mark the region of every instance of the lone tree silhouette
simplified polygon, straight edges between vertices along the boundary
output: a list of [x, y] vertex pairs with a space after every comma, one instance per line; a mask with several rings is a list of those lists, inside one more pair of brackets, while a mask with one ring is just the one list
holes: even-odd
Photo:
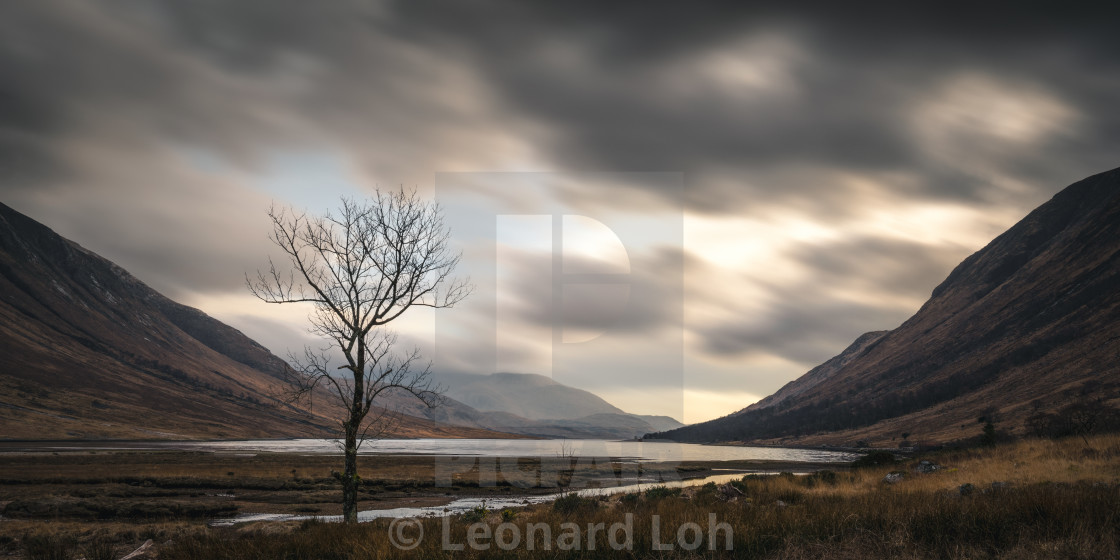
[[[338, 212], [315, 217], [274, 206], [268, 211], [274, 228], [270, 238], [285, 254], [291, 268], [279, 269], [270, 257], [268, 272], [257, 271], [255, 279], [245, 278], [250, 292], [265, 303], [311, 303], [310, 332], [332, 342], [327, 348], [317, 352], [308, 346], [301, 355], [289, 355], [296, 374], [287, 392], [290, 402], [310, 398], [323, 390], [344, 409], [339, 418], [344, 456], [344, 472], [334, 474], [343, 488], [343, 518], [348, 524], [357, 522], [357, 493], [360, 481], [357, 471], [357, 452], [364, 440], [384, 435], [396, 417], [383, 408], [371, 416], [378, 397], [391, 390], [413, 396], [432, 408], [442, 402], [438, 389], [431, 384], [430, 363], [419, 369], [420, 349], [396, 353], [396, 335], [383, 327], [413, 307], [447, 308], [463, 300], [472, 290], [467, 280], [451, 277], [461, 255], [448, 248], [450, 232], [443, 222], [441, 207], [404, 190], [379, 192], [366, 202], [343, 198]], [[333, 369], [328, 351], [341, 351], [342, 365]]]

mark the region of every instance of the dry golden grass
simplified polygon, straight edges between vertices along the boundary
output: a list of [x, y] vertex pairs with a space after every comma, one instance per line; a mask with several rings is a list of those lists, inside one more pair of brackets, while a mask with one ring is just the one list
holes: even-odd
[[[225, 454], [173, 451], [119, 451], [115, 452], [77, 452], [0, 454], [0, 483], [24, 482], [33, 483], [53, 482], [79, 484], [148, 479], [155, 483], [190, 482], [209, 483], [225, 486], [242, 481], [318, 481], [331, 479], [331, 472], [342, 469], [341, 455], [314, 454], [266, 453]], [[516, 458], [517, 468], [509, 468], [514, 459], [503, 459], [501, 472], [495, 472], [492, 460], [484, 459], [485, 469], [468, 457], [465, 468], [455, 467], [449, 475], [455, 485], [478, 486], [481, 474], [484, 485], [490, 482], [522, 488], [538, 485], [543, 469], [547, 477], [559, 473], [576, 477], [578, 484], [613, 472], [623, 475], [635, 475], [639, 467], [648, 473], [664, 469], [678, 469], [678, 464], [644, 463], [640, 466], [616, 462], [602, 462], [598, 464], [562, 457]], [[432, 456], [383, 455], [360, 455], [358, 472], [368, 481], [388, 484], [437, 485], [447, 480], [435, 481], [437, 460]], [[727, 468], [771, 468], [764, 463], [740, 463], [720, 465]], [[709, 465], [680, 465], [680, 470], [704, 472]]]
[[[94, 560], [89, 551], [95, 547], [112, 552], [111, 558], [119, 558], [136, 549], [150, 538], [154, 542], [165, 543], [192, 537], [197, 538], [205, 536], [208, 530], [203, 522], [166, 521], [162, 522], [134, 523], [112, 521], [86, 522], [52, 520], [29, 521], [14, 519], [4, 519], [0, 524], [0, 558], [63, 558], [67, 560], [84, 557], [88, 560]], [[49, 553], [43, 550], [43, 543], [48, 545]]]
[[[522, 510], [509, 520], [493, 511], [479, 517], [462, 516], [448, 521], [451, 543], [466, 543], [471, 524], [479, 520], [493, 530], [506, 520], [527, 536], [529, 523], [547, 525], [555, 536], [565, 522], [609, 525], [633, 514], [634, 542], [632, 551], [613, 551], [601, 532], [593, 552], [585, 540], [580, 551], [545, 551], [546, 556], [592, 558], [631, 557], [690, 558], [698, 555], [678, 548], [667, 552], [653, 551], [652, 518], [669, 529], [691, 522], [706, 528], [711, 513], [733, 528], [733, 550], [700, 551], [706, 556], [827, 560], [865, 558], [1071, 558], [1082, 559], [1120, 557], [1120, 478], [1116, 467], [1120, 436], [1098, 436], [1089, 440], [1025, 441], [988, 449], [946, 452], [926, 456], [946, 468], [926, 475], [914, 474], [909, 463], [810, 477], [781, 476], [747, 477], [738, 485], [744, 493], [730, 500], [714, 485], [677, 492], [669, 490], [619, 496], [604, 500], [574, 498]], [[216, 533], [184, 539], [161, 552], [161, 559], [216, 558], [260, 559], [475, 558], [538, 558], [543, 552], [522, 546], [513, 550], [463, 551], [452, 554], [441, 548], [442, 519], [423, 520], [425, 539], [415, 551], [394, 549], [387, 538], [391, 521], [381, 520], [355, 527], [327, 524], [308, 524], [285, 534]], [[886, 484], [882, 478], [894, 469], [908, 472], [902, 483]], [[963, 496], [955, 490], [967, 482], [978, 490]], [[997, 490], [989, 490], [992, 482], [1010, 483]]]
[[[651, 518], [657, 515], [662, 526], [671, 528], [692, 521], [706, 528], [711, 512], [734, 528], [734, 551], [716, 554], [731, 557], [839, 559], [844, 558], [1120, 558], [1120, 435], [1101, 435], [1088, 440], [1022, 441], [991, 448], [939, 452], [921, 457], [944, 466], [931, 474], [914, 473], [917, 458], [897, 465], [838, 472], [834, 475], [747, 477], [738, 486], [745, 494], [728, 501], [715, 486], [595, 499], [578, 499], [521, 509], [509, 520], [527, 535], [527, 523], [544, 523], [557, 535], [563, 522], [614, 524], [628, 512], [634, 516], [634, 549], [628, 557], [693, 557], [682, 550], [652, 554]], [[387, 539], [390, 520], [380, 520], [353, 528], [335, 524], [257, 523], [229, 529], [206, 528], [202, 520], [149, 522], [6, 521], [0, 521], [0, 556], [25, 557], [23, 543], [30, 534], [79, 545], [108, 537], [119, 551], [153, 537], [161, 560], [203, 558], [288, 559], [448, 558], [440, 546], [441, 519], [423, 521], [428, 539], [415, 551], [396, 550]], [[140, 472], [192, 479], [236, 480], [261, 486], [293, 480], [293, 467], [301, 478], [328, 469], [333, 458], [271, 455], [257, 457], [122, 454], [116, 458], [98, 455], [82, 458], [85, 469], [50, 460], [32, 476], [41, 477], [39, 485], [0, 485], [0, 494], [19, 488], [119, 492], [125, 484], [96, 482], [128, 462], [149, 462]], [[335, 495], [326, 486], [314, 485], [280, 491], [237, 491], [246, 511], [256, 511], [273, 502], [322, 506]], [[370, 462], [367, 476], [372, 480], [403, 483], [430, 475], [431, 458], [389, 457]], [[516, 550], [456, 553], [456, 557], [536, 558], [542, 551]], [[477, 480], [477, 470], [470, 470], [454, 494], [512, 491], [509, 486], [487, 489], [468, 486]], [[464, 516], [449, 521], [453, 541], [463, 543], [472, 520]], [[552, 556], [596, 558], [620, 556], [602, 541], [596, 550]], [[408, 485], [410, 496], [443, 495], [447, 489]], [[64, 475], [85, 476], [82, 483], [68, 485], [45, 481]], [[492, 529], [504, 521], [498, 511], [480, 517]], [[9, 458], [0, 463], [0, 473], [8, 476], [21, 460]], [[903, 481], [887, 485], [882, 477], [892, 471], [906, 471]], [[975, 486], [975, 493], [962, 497], [956, 489], [965, 482]], [[165, 491], [157, 485], [175, 480], [155, 477], [153, 493]], [[388, 495], [384, 486], [371, 490], [370, 497]], [[526, 461], [524, 475], [530, 478], [535, 464]], [[990, 491], [992, 482], [1010, 483], [1008, 487]]]
[[[662, 558], [724, 557], [731, 558], [811, 558], [818, 560], [849, 558], [1073, 558], [1082, 559], [1113, 558], [1120, 554], [1120, 521], [1115, 513], [1120, 502], [1117, 488], [1101, 491], [1086, 485], [1043, 488], [1023, 487], [962, 497], [946, 493], [899, 493], [880, 489], [846, 499], [785, 492], [780, 485], [751, 484], [747, 488], [748, 500], [724, 501], [694, 493], [689, 500], [679, 496], [645, 496], [603, 503], [593, 499], [562, 508], [543, 506], [520, 512], [510, 522], [519, 535], [530, 535], [529, 525], [544, 524], [551, 539], [534, 540], [536, 550], [530, 550], [525, 539], [514, 550], [498, 550], [493, 539], [483, 539], [489, 550], [451, 552], [443, 548], [444, 519], [422, 520], [425, 538], [415, 550], [400, 550], [390, 543], [391, 521], [381, 520], [352, 527], [335, 524], [310, 523], [288, 533], [213, 533], [181, 540], [161, 550], [160, 560], [217, 559], [262, 560], [275, 558], [357, 560], [384, 558], [613, 558], [617, 557]], [[657, 551], [654, 545], [674, 542], [671, 531], [688, 523], [707, 528], [710, 514], [731, 527], [732, 551], [724, 550], [725, 538], [716, 536], [716, 551], [709, 551], [706, 539], [698, 552], [679, 549]], [[448, 543], [468, 544], [478, 522], [496, 534], [502, 517], [491, 512], [479, 521], [464, 516], [447, 520]], [[632, 516], [633, 538], [631, 550], [612, 550], [604, 530], [597, 533], [592, 551], [587, 526], [623, 522], [627, 513]], [[578, 524], [583, 539], [577, 551], [562, 551], [556, 538], [570, 521]], [[658, 537], [651, 532], [655, 517], [663, 532]]]
[[[118, 478], [149, 478], [172, 479], [176, 478], [215, 479], [244, 478], [253, 479], [287, 479], [302, 477], [316, 478], [329, 477], [331, 470], [342, 469], [342, 458], [333, 455], [257, 454], [223, 454], [196, 452], [125, 451], [121, 452], [74, 452], [11, 454], [0, 455], [0, 480], [20, 480], [33, 481], [60, 480], [78, 483]], [[431, 460], [421, 461], [416, 458], [387, 457], [374, 459], [364, 456], [360, 458], [361, 468], [377, 470], [381, 477], [403, 480], [427, 465], [430, 473]]]
[[1029, 439], [1001, 445], [997, 447], [930, 453], [921, 458], [941, 464], [942, 469], [927, 475], [916, 474], [906, 467], [916, 464], [916, 460], [895, 466], [853, 471], [847, 483], [836, 487], [819, 486], [806, 491], [810, 493], [844, 495], [864, 493], [882, 485], [882, 479], [888, 472], [907, 469], [908, 473], [902, 482], [891, 487], [897, 492], [932, 492], [940, 490], [954, 490], [967, 483], [980, 487], [989, 487], [994, 481], [1024, 485], [1044, 483], [1120, 483], [1120, 434], [1090, 436], [1087, 442], [1080, 438], [1069, 438], [1058, 440]]

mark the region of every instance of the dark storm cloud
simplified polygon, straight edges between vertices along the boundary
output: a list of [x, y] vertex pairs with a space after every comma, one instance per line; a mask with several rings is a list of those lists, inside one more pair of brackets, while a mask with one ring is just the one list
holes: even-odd
[[[908, 123], [915, 103], [955, 72], [968, 71], [1006, 78], [1010, 84], [1038, 84], [1088, 118], [1077, 123], [1076, 135], [1041, 139], [1026, 152], [1002, 152], [998, 170], [1045, 191], [1111, 165], [1120, 132], [1120, 119], [1111, 108], [1120, 89], [1120, 44], [1106, 14], [979, 10], [828, 6], [799, 11], [754, 7], [703, 9], [675, 3], [637, 8], [585, 3], [554, 5], [503, 5], [500, 13], [489, 3], [199, 2], [71, 4], [44, 2], [6, 5], [0, 54], [0, 113], [9, 171], [49, 171], [63, 167], [48, 139], [77, 126], [110, 126], [87, 122], [99, 113], [165, 138], [205, 144], [234, 157], [310, 136], [350, 146], [379, 135], [375, 127], [396, 134], [399, 143], [383, 159], [352, 150], [380, 171], [402, 154], [421, 159], [421, 146], [472, 153], [464, 138], [443, 138], [449, 128], [491, 126], [545, 146], [546, 157], [559, 168], [619, 170], [684, 169], [689, 175], [692, 207], [709, 211], [739, 211], [747, 204], [837, 190], [829, 171], [878, 173], [903, 170], [923, 180], [885, 185], [914, 195], [1000, 202], [989, 173], [932, 160]], [[705, 55], [716, 53], [775, 61], [794, 90], [763, 93], [709, 83], [711, 76], [693, 73]], [[480, 77], [497, 101], [540, 127], [523, 128], [490, 115], [462, 115], [434, 99], [462, 84], [424, 66], [444, 63]], [[991, 149], [989, 138], [962, 137], [963, 148]], [[752, 37], [786, 40], [792, 53], [765, 41], [751, 48]], [[1038, 164], [1040, 150], [1057, 163]]]
[[[893, 329], [914, 312], [913, 302], [925, 301], [933, 289], [959, 261], [966, 257], [970, 249], [952, 245], [931, 245], [894, 239], [858, 237], [835, 242], [799, 244], [788, 251], [789, 260], [805, 268], [804, 280], [779, 284], [759, 284], [767, 296], [762, 300], [778, 303], [760, 308], [747, 302], [739, 302], [743, 309], [753, 309], [730, 321], [698, 326], [707, 350], [715, 354], [730, 356], [773, 355], [810, 367], [825, 361], [867, 331]], [[693, 280], [689, 296], [698, 300], [727, 297], [723, 294], [712, 294], [703, 282]], [[694, 279], [712, 273], [694, 260], [689, 276]]]
[[[922, 139], [914, 137], [908, 121], [915, 104], [956, 72], [973, 72], [996, 76], [1015, 86], [1038, 84], [1089, 117], [1066, 137], [1040, 139], [1038, 143], [1001, 153], [996, 171], [1025, 180], [1043, 196], [1065, 183], [1115, 165], [1118, 115], [1112, 107], [1120, 86], [1112, 76], [1120, 75], [1120, 43], [1109, 14], [1026, 6], [1005, 10], [938, 4], [936, 8], [823, 4], [811, 12], [751, 7], [704, 9], [680, 3], [631, 10], [592, 3], [521, 11], [515, 18], [492, 17], [470, 4], [430, 11], [411, 3], [401, 5], [400, 16], [424, 36], [472, 53], [505, 101], [547, 124], [553, 156], [565, 165], [616, 170], [674, 169], [689, 172], [693, 207], [722, 212], [762, 198], [801, 196], [836, 187], [823, 172], [820, 181], [806, 183], [775, 170], [808, 166], [870, 173], [903, 170], [921, 175], [924, 181], [887, 185], [920, 196], [1004, 203], [987, 170], [955, 169], [951, 162], [932, 160]], [[796, 91], [778, 96], [744, 95], [699, 82], [685, 100], [666, 85], [695, 81], [693, 56], [724, 47], [734, 54], [736, 39], [771, 34], [789, 36], [802, 51], [788, 67]], [[957, 146], [991, 152], [991, 140], [982, 136], [956, 138]], [[739, 181], [709, 181], [718, 169], [736, 171]], [[1046, 153], [1049, 165], [1039, 165], [1038, 153]]]
[[[268, 195], [237, 181], [236, 172], [257, 172], [276, 151], [321, 150], [339, 154], [382, 184], [428, 184], [434, 171], [547, 169], [686, 172], [689, 210], [737, 217], [793, 212], [821, 223], [844, 224], [884, 203], [935, 200], [1026, 211], [1069, 182], [1115, 166], [1120, 147], [1120, 34], [1115, 32], [1116, 14], [1024, 5], [1002, 11], [941, 3], [934, 8], [823, 3], [811, 10], [642, 3], [337, 2], [259, 1], [70, 2], [5, 2], [0, 9], [0, 197], [122, 265], [168, 294], [241, 290], [242, 272], [264, 260]], [[959, 248], [921, 246], [867, 236], [837, 244], [796, 246], [784, 256], [809, 271], [810, 283], [771, 288], [769, 302], [726, 302], [743, 310], [737, 323], [701, 326], [702, 345], [712, 353], [769, 352], [809, 364], [831, 356], [864, 330], [890, 328], [910, 313], [890, 300], [918, 298], [950, 270]], [[562, 192], [567, 202], [627, 204], [622, 182]], [[622, 319], [621, 328], [640, 333], [673, 320], [672, 308], [651, 304]], [[182, 160], [184, 148], [217, 157], [218, 171], [195, 170]], [[634, 299], [660, 302], [656, 279], [642, 279]], [[820, 288], [843, 285], [849, 292], [884, 293], [881, 303]], [[582, 327], [602, 326], [585, 298]], [[679, 190], [665, 188], [665, 207], [676, 208]]]
[[[448, 146], [446, 129], [470, 129], [463, 121], [481, 117], [454, 111], [453, 101], [439, 96], [456, 89], [438, 81], [451, 79], [439, 56], [375, 33], [362, 10], [294, 2], [285, 7], [273, 2], [64, 3], [48, 2], [6, 3], [0, 10], [0, 190], [5, 201], [123, 265], [173, 298], [193, 292], [241, 290], [241, 272], [268, 252], [263, 216], [270, 197], [233, 174], [259, 172], [272, 154], [302, 150], [332, 151], [376, 169], [384, 183], [414, 183], [435, 165], [431, 154], [461, 153]], [[190, 159], [197, 152], [215, 159], [217, 169], [191, 168]]]
[[191, 85], [217, 86], [221, 83], [207, 83], [205, 72], [177, 54], [156, 29], [143, 26], [144, 20], [133, 12], [98, 9], [92, 4], [62, 4], [45, 2], [6, 4], [0, 26], [0, 89], [5, 107], [3, 129], [21, 134], [23, 149], [39, 153], [38, 160], [61, 163], [59, 142], [70, 135], [93, 128], [105, 132], [103, 139], [114, 140], [110, 135], [132, 127], [148, 129], [148, 134], [171, 136], [209, 121], [235, 127], [247, 125], [236, 111], [222, 111], [220, 104], [207, 105], [209, 96], [219, 92]]
[[894, 308], [836, 300], [811, 294], [800, 294], [788, 305], [769, 309], [757, 317], [746, 317], [733, 323], [702, 328], [706, 350], [715, 354], [743, 356], [752, 355], [775, 355], [803, 365], [806, 369], [826, 361], [852, 342], [859, 334], [875, 330], [886, 330], [897, 326], [911, 313]]
[[901, 240], [871, 237], [859, 237], [833, 243], [803, 244], [790, 251], [789, 257], [811, 270], [811, 276], [827, 286], [839, 286], [856, 291], [871, 293], [877, 292], [894, 297], [909, 297], [916, 301], [924, 301], [952, 268], [972, 251], [968, 248], [951, 245], [932, 245]]

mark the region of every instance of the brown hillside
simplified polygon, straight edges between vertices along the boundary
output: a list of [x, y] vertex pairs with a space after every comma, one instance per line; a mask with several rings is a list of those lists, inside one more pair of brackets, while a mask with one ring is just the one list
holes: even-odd
[[[315, 414], [283, 404], [272, 397], [282, 385], [287, 364], [237, 330], [159, 294], [111, 262], [63, 238], [46, 227], [0, 203], [0, 439], [135, 438], [260, 438], [324, 436], [334, 424], [324, 398], [315, 404]], [[488, 430], [455, 427], [406, 415], [393, 435], [408, 437], [501, 437]]]

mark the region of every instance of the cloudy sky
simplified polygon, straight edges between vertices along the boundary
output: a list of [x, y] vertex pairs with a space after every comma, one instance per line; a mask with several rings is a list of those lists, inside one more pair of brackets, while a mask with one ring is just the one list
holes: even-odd
[[[937, 3], [938, 9], [751, 9], [568, 2], [545, 6], [509, 2], [85, 1], [38, 0], [0, 5], [0, 200], [119, 264], [154, 288], [242, 329], [281, 355], [305, 343], [301, 310], [258, 304], [245, 291], [244, 275], [268, 262], [266, 209], [273, 201], [318, 213], [337, 204], [338, 197], [407, 186], [443, 203], [477, 292], [462, 307], [435, 315], [417, 312], [398, 326], [406, 339], [429, 349], [446, 372], [533, 371], [593, 391], [631, 412], [669, 414], [693, 423], [738, 410], [840, 351], [864, 331], [894, 328], [919, 308], [954, 265], [1072, 181], [1120, 165], [1120, 48], [1116, 14], [1016, 8], [989, 12]], [[551, 302], [563, 300], [560, 332]]]

